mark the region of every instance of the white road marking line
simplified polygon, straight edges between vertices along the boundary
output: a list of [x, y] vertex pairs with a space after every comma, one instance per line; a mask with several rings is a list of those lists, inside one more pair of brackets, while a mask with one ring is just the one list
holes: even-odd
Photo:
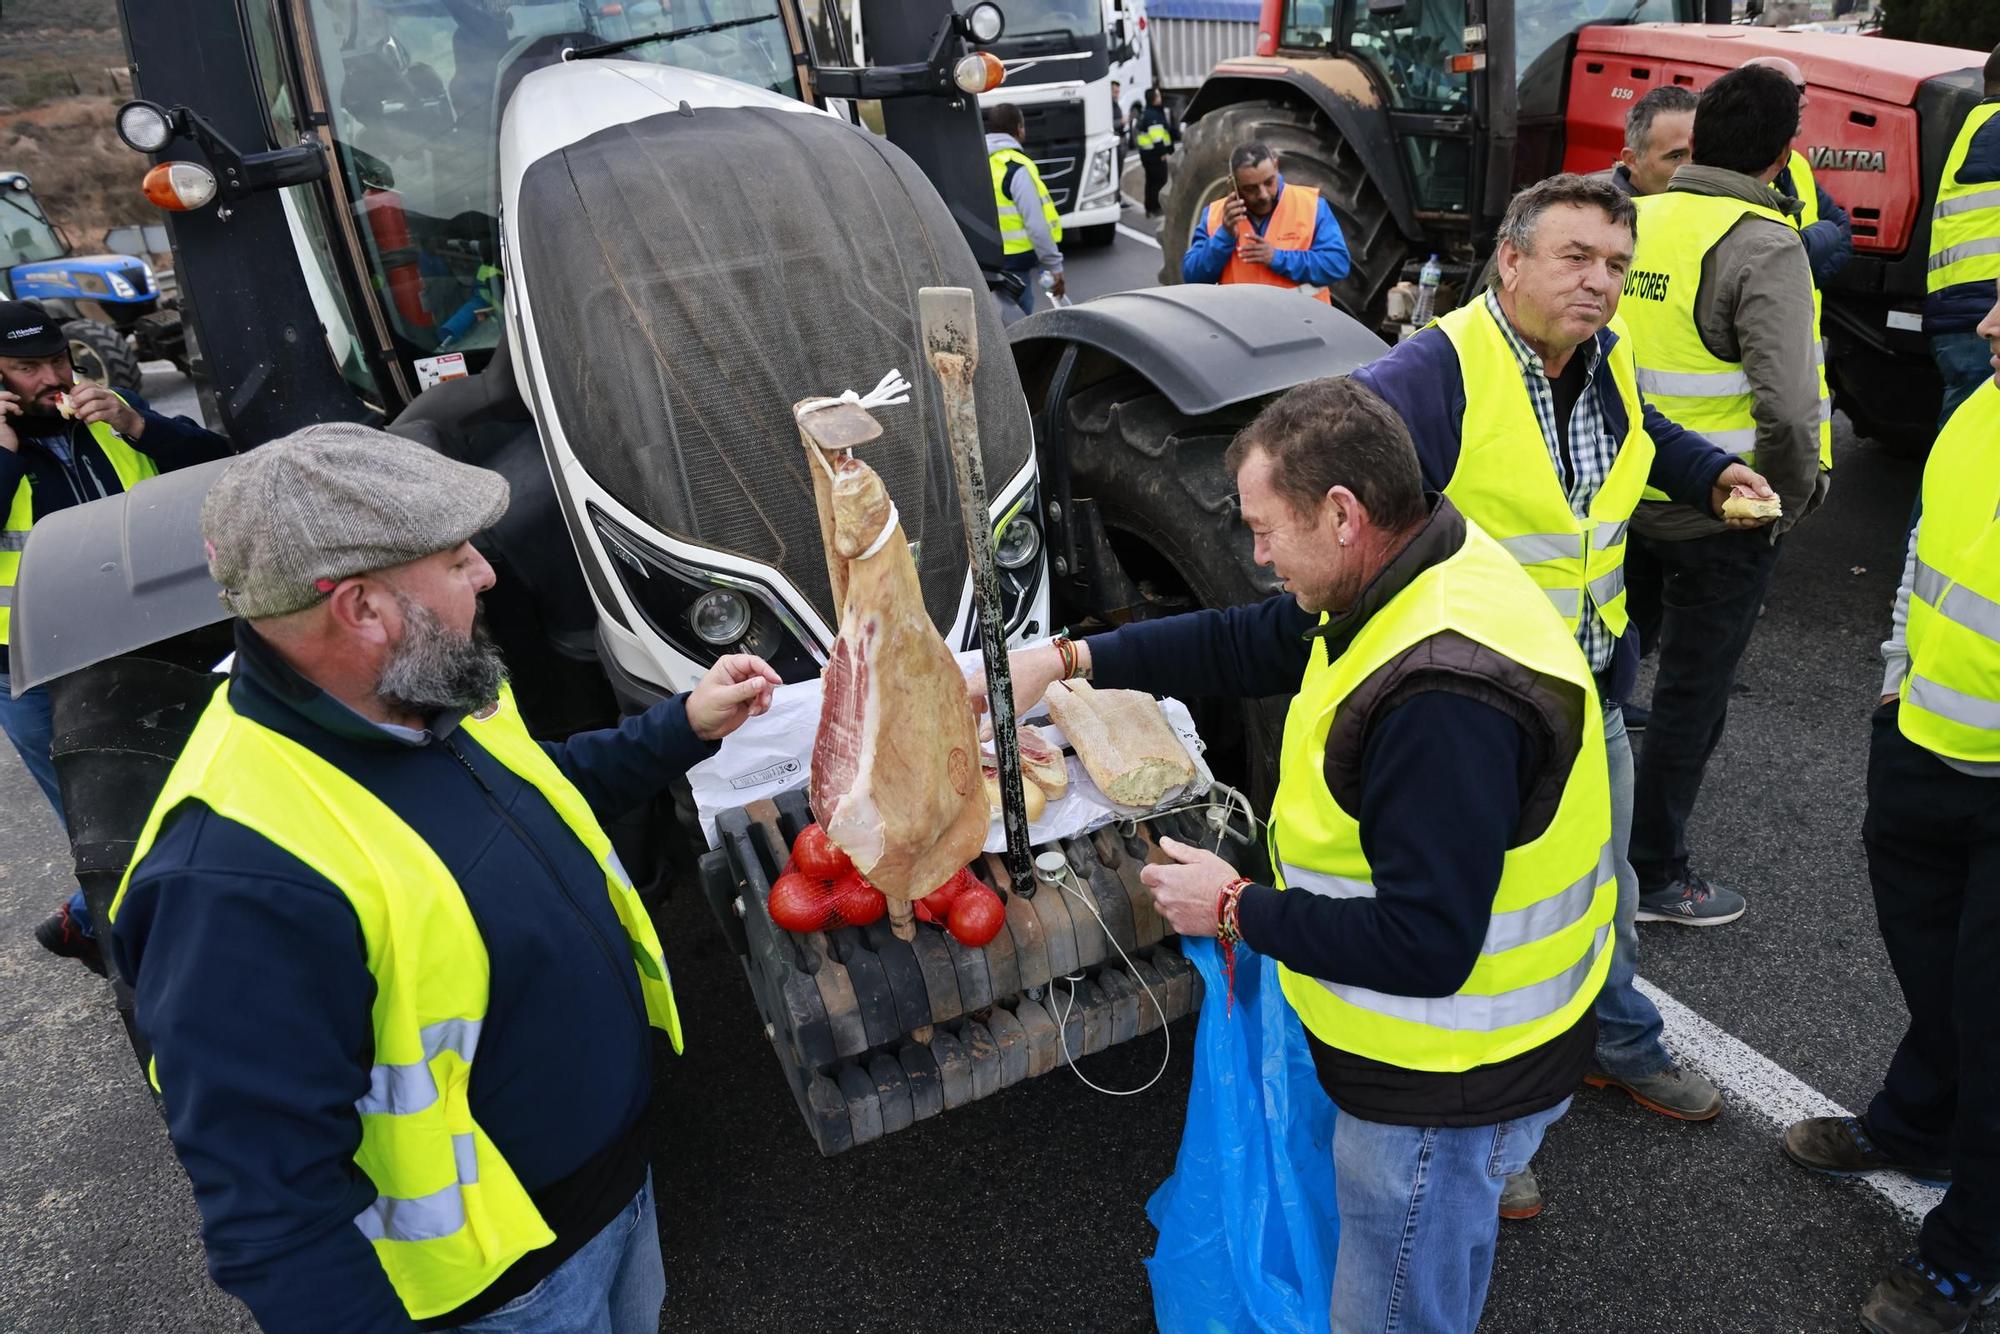
[[1126, 193], [1121, 192], [1120, 198], [1124, 206], [1143, 210], [1143, 202]]
[[[1678, 1058], [1710, 1078], [1731, 1095], [1733, 1100], [1781, 1130], [1795, 1121], [1812, 1116], [1845, 1116], [1851, 1113], [1774, 1062], [1640, 977], [1634, 985], [1658, 1007], [1665, 1022], [1665, 1042]], [[1913, 1225], [1941, 1201], [1944, 1192], [1894, 1172], [1880, 1172], [1856, 1179], [1882, 1196]]]
[[1121, 222], [1115, 225], [1118, 234], [1136, 240], [1157, 250], [1161, 249], [1159, 241], [1154, 237]]

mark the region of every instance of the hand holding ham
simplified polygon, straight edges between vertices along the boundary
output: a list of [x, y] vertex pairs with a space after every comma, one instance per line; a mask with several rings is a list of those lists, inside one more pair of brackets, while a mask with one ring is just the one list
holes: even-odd
[[686, 697], [685, 710], [690, 727], [698, 738], [711, 742], [727, 736], [749, 719], [768, 711], [775, 688], [784, 682], [762, 658], [742, 653], [722, 656]]

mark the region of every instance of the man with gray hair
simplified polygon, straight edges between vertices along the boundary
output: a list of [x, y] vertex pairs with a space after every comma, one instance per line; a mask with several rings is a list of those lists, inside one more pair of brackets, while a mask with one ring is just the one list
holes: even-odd
[[[1617, 870], [1616, 950], [1596, 1005], [1596, 1058], [1585, 1082], [1622, 1089], [1646, 1108], [1678, 1119], [1706, 1120], [1721, 1112], [1721, 1094], [1705, 1077], [1677, 1067], [1662, 1044], [1659, 1011], [1635, 988], [1637, 884], [1626, 856], [1633, 804], [1633, 757], [1621, 708], [1636, 675], [1639, 646], [1630, 630], [1623, 579], [1627, 526], [1645, 486], [1656, 485], [1690, 511], [1718, 518], [1731, 494], [1769, 495], [1760, 475], [1654, 411], [1639, 391], [1632, 345], [1608, 327], [1627, 285], [1635, 239], [1633, 202], [1611, 183], [1566, 173], [1529, 186], [1513, 199], [1498, 231], [1497, 284], [1354, 374], [1399, 410], [1411, 429], [1427, 485], [1441, 491], [1522, 563], [1561, 613], [1597, 680], [1611, 788], [1612, 840], [1606, 851]], [[1512, 1179], [1500, 1205], [1503, 1217], [1532, 1217], [1543, 1205], [1531, 1171]]]
[[1591, 177], [1607, 181], [1629, 196], [1646, 196], [1663, 193], [1674, 172], [1689, 159], [1696, 97], [1693, 91], [1683, 86], [1670, 84], [1654, 88], [1636, 101], [1626, 116], [1624, 145], [1614, 166]]
[[778, 677], [755, 657], [724, 656], [696, 687], [610, 729], [543, 744], [528, 735], [478, 611], [495, 574], [470, 540], [507, 509], [506, 480], [363, 425], [314, 425], [232, 461], [208, 496], [200, 518], [211, 570], [238, 621], [234, 670], [209, 703], [147, 821], [110, 915], [114, 960], [133, 987], [171, 1137], [194, 1186], [212, 1275], [269, 1330], [576, 1329], [653, 1334], [665, 1293], [649, 1170], [652, 1027], [681, 1047], [680, 1023], [658, 935], [600, 823], [651, 799], [769, 700]]

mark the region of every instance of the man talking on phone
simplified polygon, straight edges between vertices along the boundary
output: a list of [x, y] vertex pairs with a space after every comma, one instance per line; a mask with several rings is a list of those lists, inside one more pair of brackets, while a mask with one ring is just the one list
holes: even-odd
[[1182, 280], [1188, 283], [1251, 283], [1293, 288], [1323, 303], [1331, 304], [1330, 288], [1350, 273], [1349, 254], [1335, 214], [1316, 188], [1286, 183], [1269, 145], [1252, 140], [1237, 148], [1230, 158], [1234, 190], [1211, 203], [1196, 226], [1182, 262]]

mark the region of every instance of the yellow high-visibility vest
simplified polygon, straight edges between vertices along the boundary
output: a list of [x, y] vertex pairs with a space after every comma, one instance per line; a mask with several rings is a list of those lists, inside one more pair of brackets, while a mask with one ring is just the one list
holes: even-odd
[[[15, 489], [0, 535], [0, 646], [11, 644], [11, 611], [20, 562], [34, 521], [33, 488], [24, 476]], [[109, 462], [123, 489], [128, 492], [140, 483], [157, 475], [159, 470], [153, 459], [130, 444], [104, 421], [88, 424], [89, 433]]]
[[1508, 1059], [1562, 1036], [1588, 1011], [1608, 972], [1616, 877], [1602, 711], [1589, 668], [1570, 633], [1511, 556], [1468, 519], [1466, 543], [1458, 552], [1422, 573], [1366, 623], [1336, 659], [1319, 640], [1287, 717], [1270, 828], [1272, 862], [1284, 891], [1373, 898], [1375, 890], [1358, 820], [1333, 800], [1324, 773], [1326, 740], [1336, 715], [1350, 691], [1409, 648], [1436, 634], [1455, 631], [1575, 690], [1584, 725], [1583, 737], [1554, 816], [1542, 834], [1505, 853], [1481, 956], [1463, 987], [1447, 998], [1421, 998], [1387, 994], [1279, 968], [1283, 990], [1307, 1029], [1330, 1047], [1407, 1069], [1453, 1073]]
[[1624, 562], [1628, 525], [1650, 473], [1655, 449], [1645, 430], [1630, 339], [1619, 337], [1598, 373], [1611, 375], [1627, 414], [1626, 434], [1611, 469], [1584, 516], [1575, 514], [1552, 460], [1518, 361], [1483, 300], [1476, 300], [1441, 317], [1436, 324], [1455, 346], [1464, 380], [1466, 404], [1457, 466], [1443, 493], [1527, 569], [1574, 634], [1588, 606], [1594, 606], [1613, 636], [1622, 634], [1628, 624]]
[[1909, 667], [1900, 691], [1899, 727], [1909, 740], [1944, 757], [1982, 763], [2000, 762], [2000, 520], [2000, 467], [1995, 467], [1995, 449], [2000, 446], [2000, 388], [1989, 378], [1954, 412], [1932, 448], [1924, 472], [1914, 580], [1909, 600], [1906, 633]]
[[[1704, 257], [1746, 216], [1761, 216], [1791, 227], [1793, 223], [1780, 210], [1733, 199], [1673, 190], [1638, 200], [1639, 237], [1619, 308], [1619, 318], [1633, 338], [1641, 391], [1664, 416], [1754, 466], [1756, 431], [1752, 392], [1741, 362], [1719, 359], [1703, 344], [1694, 314]], [[1832, 469], [1830, 409], [1817, 315], [1819, 296], [1815, 287], [1812, 334], [1820, 386], [1818, 420], [1820, 465], [1823, 472]], [[1648, 487], [1646, 499], [1668, 500], [1664, 492]]]
[[1013, 255], [1033, 252], [1034, 245], [1019, 211], [1005, 185], [1008, 166], [1012, 164], [1027, 172], [1034, 183], [1052, 239], [1059, 244], [1063, 235], [1056, 208], [1033, 160], [1018, 148], [1007, 147], [992, 151], [989, 160], [1004, 254]]
[[2000, 109], [2000, 99], [1991, 99], [1975, 106], [1969, 113], [1945, 161], [1932, 214], [1927, 292], [1934, 293], [1958, 284], [2000, 281], [2000, 182], [1959, 183], [1958, 178], [1975, 135]]
[[[376, 1187], [378, 1198], [354, 1219], [414, 1320], [451, 1312], [484, 1290], [521, 1256], [555, 1239], [511, 1166], [471, 1115], [469, 1095], [477, 1044], [488, 1007], [490, 961], [464, 893], [435, 851], [404, 821], [360, 784], [304, 746], [235, 712], [225, 682], [212, 697], [152, 810], [110, 912], [114, 923], [134, 870], [142, 864], [168, 814], [192, 800], [283, 848], [340, 889], [356, 915], [376, 993], [372, 1014], [375, 1062], [369, 1094], [357, 1104], [363, 1132], [354, 1162]], [[488, 754], [541, 793], [603, 869], [607, 891], [627, 935], [650, 1024], [666, 1031], [679, 1052], [683, 1036], [656, 928], [582, 795], [527, 732], [509, 691], [486, 717], [466, 719], [464, 729]], [[155, 1084], [174, 1078], [155, 1067]]]

